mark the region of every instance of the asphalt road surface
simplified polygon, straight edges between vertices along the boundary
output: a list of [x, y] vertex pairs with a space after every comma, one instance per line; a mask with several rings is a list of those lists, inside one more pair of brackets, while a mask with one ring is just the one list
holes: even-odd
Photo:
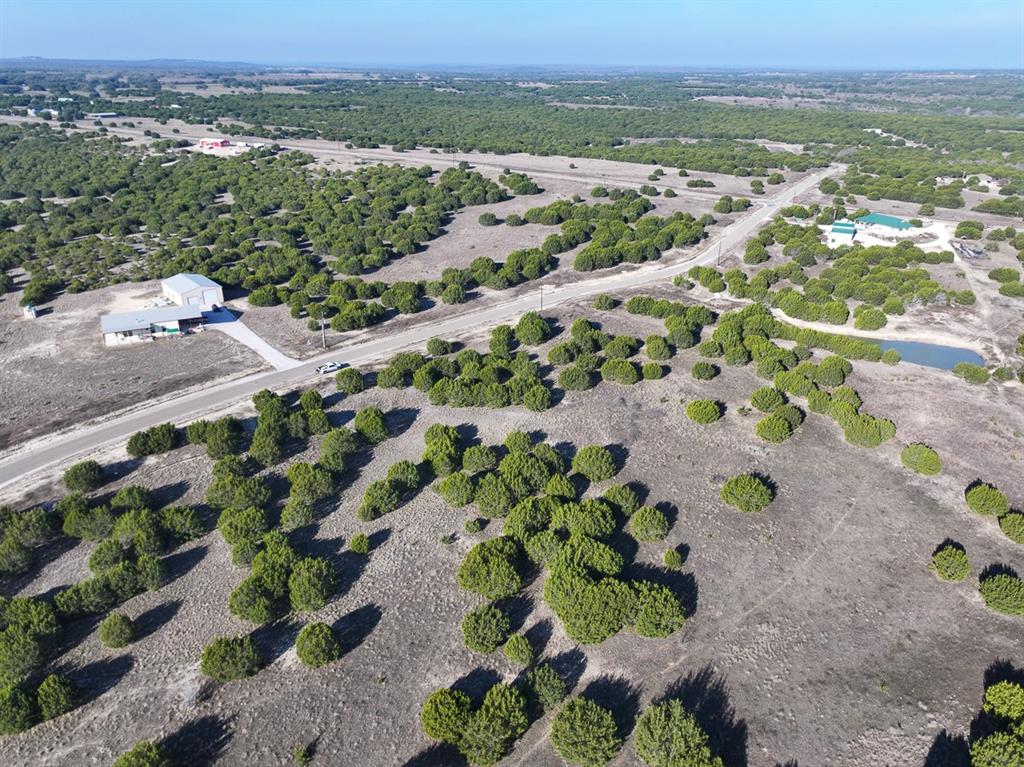
[[60, 438], [44, 437], [16, 447], [0, 463], [0, 488], [25, 479], [34, 473], [126, 439], [137, 431], [168, 421], [180, 425], [249, 397], [263, 388], [281, 389], [295, 386], [316, 376], [315, 368], [327, 360], [356, 365], [387, 358], [400, 350], [425, 344], [433, 336], [454, 336], [511, 321], [527, 311], [540, 309], [541, 296], [545, 309], [603, 292], [626, 290], [668, 280], [694, 266], [712, 264], [720, 254], [741, 245], [783, 208], [839, 169], [831, 168], [814, 173], [772, 196], [758, 199], [757, 205], [705, 243], [704, 249], [693, 258], [670, 264], [652, 263], [627, 271], [537, 290], [507, 299], [498, 298], [485, 305], [443, 319], [419, 323], [405, 330], [367, 341], [354, 343], [305, 361], [291, 369], [260, 373], [138, 408], [121, 415], [113, 414], [102, 422], [71, 430]]

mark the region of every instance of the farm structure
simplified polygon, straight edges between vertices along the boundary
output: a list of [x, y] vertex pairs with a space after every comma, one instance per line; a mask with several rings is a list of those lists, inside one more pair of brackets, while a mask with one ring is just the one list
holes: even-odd
[[147, 309], [131, 312], [102, 315], [100, 321], [104, 342], [108, 347], [150, 340], [160, 336], [176, 336], [194, 329], [205, 321], [202, 312], [198, 307], [186, 305]]
[[161, 285], [163, 296], [171, 302], [180, 306], [189, 306], [206, 311], [224, 303], [223, 290], [218, 283], [202, 275], [187, 273], [180, 273], [162, 281]]

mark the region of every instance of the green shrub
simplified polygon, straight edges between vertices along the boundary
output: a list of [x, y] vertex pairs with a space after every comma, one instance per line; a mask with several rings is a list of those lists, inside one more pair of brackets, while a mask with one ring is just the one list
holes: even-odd
[[970, 572], [969, 558], [962, 547], [953, 543], [946, 543], [934, 552], [929, 568], [942, 580], [956, 582], [964, 580]]
[[901, 360], [901, 355], [894, 349], [889, 349], [883, 352], [880, 359], [884, 364], [892, 366], [899, 364]]
[[388, 438], [389, 432], [382, 411], [375, 407], [368, 407], [360, 410], [356, 413], [353, 423], [354, 430], [371, 444], [377, 444]]
[[608, 359], [601, 367], [601, 375], [603, 380], [624, 385], [631, 385], [637, 383], [640, 377], [635, 364], [629, 360], [623, 359]]
[[499, 599], [515, 595], [522, 587], [523, 581], [518, 569], [519, 548], [515, 541], [507, 536], [479, 542], [470, 549], [457, 571], [457, 579], [461, 588], [481, 594], [490, 599]]
[[642, 506], [630, 517], [629, 524], [630, 532], [636, 540], [643, 542], [650, 542], [663, 540], [669, 531], [669, 522], [663, 513], [657, 509], [649, 506]]
[[694, 378], [700, 380], [710, 380], [716, 377], [720, 372], [718, 367], [713, 364], [705, 362], [698, 362], [693, 365], [691, 372]]
[[334, 592], [336, 584], [334, 570], [325, 558], [305, 558], [295, 562], [288, 580], [289, 599], [292, 609], [301, 612], [312, 612], [324, 607]]
[[335, 380], [338, 391], [348, 395], [353, 395], [362, 392], [365, 388], [365, 381], [362, 374], [356, 368], [345, 368], [336, 373]]
[[548, 663], [540, 663], [526, 673], [525, 682], [525, 692], [531, 704], [545, 712], [553, 710], [564, 700], [567, 691], [565, 682]]
[[861, 305], [854, 313], [855, 317], [854, 326], [857, 329], [871, 331], [881, 329], [887, 325], [887, 315], [880, 309]]
[[306, 625], [299, 633], [296, 639], [296, 653], [299, 659], [306, 667], [319, 668], [341, 657], [341, 647], [333, 629], [327, 623], [317, 622]]
[[443, 478], [435, 487], [439, 495], [450, 505], [456, 507], [465, 506], [473, 500], [475, 491], [472, 479], [462, 472], [455, 472]]
[[671, 699], [649, 706], [638, 718], [634, 732], [636, 753], [647, 767], [723, 767], [722, 759], [712, 754], [707, 733], [702, 728], [693, 714], [689, 712], [679, 700]]
[[513, 742], [526, 731], [529, 724], [527, 716], [525, 698], [517, 688], [503, 684], [496, 684], [488, 690], [483, 703], [479, 709], [471, 715], [462, 732], [459, 744], [460, 750], [471, 764], [491, 765], [501, 760], [510, 750]]
[[778, 415], [770, 414], [758, 422], [755, 430], [758, 436], [764, 441], [777, 444], [783, 442], [791, 436], [793, 432], [792, 426], [787, 420]]
[[35, 723], [35, 713], [32, 699], [18, 686], [12, 684], [0, 689], [0, 735], [12, 735], [29, 729]]
[[601, 482], [612, 478], [619, 472], [614, 457], [608, 449], [599, 445], [589, 445], [580, 449], [574, 457], [572, 463], [573, 471], [582, 475], [592, 482]]
[[720, 403], [714, 400], [706, 399], [694, 400], [687, 404], [685, 412], [688, 418], [693, 421], [700, 424], [709, 424], [715, 422], [721, 418], [723, 409]]
[[92, 459], [75, 464], [67, 469], [63, 475], [63, 481], [68, 490], [81, 493], [90, 492], [99, 488], [107, 481], [103, 467], [97, 462]]
[[132, 749], [120, 755], [114, 762], [112, 767], [174, 767], [174, 763], [166, 754], [163, 747], [153, 741], [140, 741], [134, 745]]
[[101, 622], [98, 629], [99, 639], [104, 646], [114, 649], [122, 648], [134, 640], [134, 627], [132, 621], [126, 616], [120, 613], [112, 613]]
[[221, 637], [214, 640], [204, 648], [201, 658], [200, 667], [201, 673], [220, 682], [226, 682], [254, 675], [262, 665], [262, 660], [250, 636], [240, 637]]
[[584, 767], [601, 767], [616, 757], [622, 744], [614, 718], [608, 710], [585, 698], [577, 697], [566, 702], [559, 711], [552, 722], [549, 739], [556, 752], [566, 761]]
[[979, 385], [986, 384], [990, 379], [990, 375], [987, 369], [981, 366], [965, 362], [955, 364], [952, 370], [954, 375], [972, 384]]
[[465, 616], [461, 624], [461, 629], [466, 646], [477, 652], [484, 653], [491, 653], [503, 644], [509, 636], [510, 623], [506, 614], [492, 604], [485, 604], [473, 610]]
[[999, 719], [1013, 723], [1024, 722], [1024, 686], [1013, 681], [1005, 680], [989, 685], [986, 689], [984, 694], [983, 709], [986, 713]]
[[605, 311], [613, 309], [616, 305], [615, 299], [606, 294], [600, 294], [595, 297], [592, 304], [595, 309]]
[[751, 404], [758, 410], [765, 413], [769, 413], [786, 403], [786, 399], [783, 393], [779, 390], [770, 386], [765, 386], [757, 389], [751, 394]]
[[641, 506], [641, 501], [637, 492], [628, 485], [614, 485], [605, 490], [601, 498], [615, 507], [625, 516], [630, 516]]
[[57, 717], [73, 709], [76, 704], [77, 691], [73, 682], [65, 676], [56, 674], [51, 674], [44, 679], [37, 689], [37, 704], [42, 720], [46, 721]]
[[922, 475], [937, 475], [941, 470], [941, 461], [935, 450], [921, 443], [913, 443], [906, 446], [901, 453], [901, 460], [904, 466]]
[[1024, 513], [1013, 511], [1003, 515], [999, 519], [999, 526], [1003, 533], [1014, 542], [1020, 544], [1024, 544]]
[[369, 553], [370, 549], [370, 540], [368, 536], [362, 533], [358, 533], [353, 535], [349, 542], [349, 550], [356, 554], [364, 555]]
[[970, 747], [970, 767], [1016, 767], [1024, 762], [1024, 739], [1020, 738], [1009, 732], [996, 732], [973, 742]]
[[663, 559], [665, 567], [669, 569], [676, 569], [681, 568], [684, 562], [684, 558], [682, 554], [678, 549], [673, 548], [665, 551]]
[[1002, 516], [1008, 512], [1009, 508], [1007, 496], [993, 486], [979, 482], [966, 489], [965, 496], [967, 506], [976, 513], [985, 516]]
[[533, 650], [527, 638], [521, 634], [513, 634], [508, 638], [503, 648], [503, 653], [508, 660], [515, 665], [524, 667], [529, 666], [533, 659]]
[[558, 385], [562, 388], [568, 391], [582, 391], [590, 388], [592, 383], [590, 374], [575, 364], [566, 368], [559, 373], [557, 380]]
[[981, 579], [979, 590], [986, 605], [993, 610], [1008, 615], [1015, 616], [1024, 615], [1024, 581], [1014, 575], [1001, 573]]
[[364, 493], [363, 501], [357, 510], [357, 517], [364, 522], [368, 522], [390, 513], [398, 508], [401, 498], [399, 491], [393, 483], [387, 480], [376, 480], [368, 485]]
[[424, 703], [420, 715], [420, 720], [423, 731], [430, 738], [454, 744], [458, 743], [471, 715], [471, 701], [464, 692], [443, 688], [431, 694]]
[[637, 610], [635, 618], [635, 630], [640, 637], [663, 638], [669, 636], [681, 627], [685, 621], [685, 612], [679, 599], [664, 585], [641, 581], [634, 584], [637, 591]]
[[642, 375], [645, 380], [657, 380], [663, 377], [664, 373], [664, 368], [659, 363], [653, 362], [647, 362], [642, 365]]
[[774, 493], [770, 486], [762, 479], [753, 475], [738, 475], [727, 480], [721, 489], [720, 496], [722, 500], [745, 513], [758, 512], [770, 504], [774, 497]]

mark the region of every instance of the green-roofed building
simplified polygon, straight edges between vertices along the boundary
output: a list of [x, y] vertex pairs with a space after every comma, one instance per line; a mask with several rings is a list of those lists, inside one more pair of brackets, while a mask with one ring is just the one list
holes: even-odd
[[865, 226], [872, 225], [877, 225], [899, 230], [904, 230], [912, 228], [911, 224], [905, 220], [892, 216], [876, 213], [870, 213], [855, 220], [857, 223]]

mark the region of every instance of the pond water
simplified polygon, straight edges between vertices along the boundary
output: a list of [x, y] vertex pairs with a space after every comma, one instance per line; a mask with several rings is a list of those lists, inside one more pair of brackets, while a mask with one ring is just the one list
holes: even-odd
[[984, 366], [984, 359], [971, 349], [910, 341], [884, 340], [873, 341], [878, 344], [883, 351], [894, 349], [899, 353], [903, 361], [930, 367], [949, 370], [953, 368], [957, 363], [966, 362]]

